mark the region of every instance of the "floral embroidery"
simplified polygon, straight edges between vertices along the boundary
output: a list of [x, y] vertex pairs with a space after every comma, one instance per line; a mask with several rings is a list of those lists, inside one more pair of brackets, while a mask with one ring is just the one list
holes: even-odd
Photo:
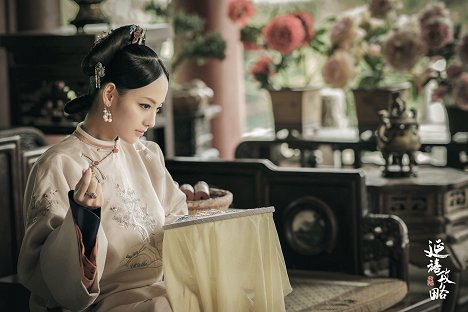
[[40, 196], [34, 195], [31, 202], [31, 207], [28, 213], [28, 225], [34, 224], [41, 218], [47, 215], [51, 209], [53, 205], [57, 205], [60, 203], [55, 199], [56, 193], [57, 195], [58, 190], [49, 190]]
[[130, 228], [137, 231], [143, 240], [149, 241], [150, 235], [156, 230], [156, 222], [153, 216], [149, 212], [148, 205], [140, 200], [134, 190], [130, 189], [124, 189], [119, 185], [116, 186], [117, 192], [121, 198], [121, 205], [117, 206], [111, 206], [110, 210], [114, 213], [113, 220], [117, 221], [121, 227], [128, 229]]
[[162, 259], [160, 250], [148, 244], [143, 243], [139, 247], [139, 249], [132, 253], [127, 254], [125, 258], [121, 262], [122, 266], [129, 270], [132, 269], [153, 268], [157, 268], [162, 266]]

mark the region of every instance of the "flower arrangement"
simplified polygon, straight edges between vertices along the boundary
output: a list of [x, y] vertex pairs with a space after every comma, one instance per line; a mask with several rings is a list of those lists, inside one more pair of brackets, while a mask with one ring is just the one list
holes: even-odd
[[425, 84], [434, 80], [437, 84], [435, 89], [432, 94], [432, 99], [436, 101], [441, 100], [448, 106], [455, 105], [463, 110], [468, 111], [468, 32], [461, 36], [461, 25], [457, 25], [453, 26], [449, 19], [449, 13], [443, 4], [439, 3], [427, 8], [420, 16], [421, 27], [427, 31], [423, 34], [428, 45], [428, 66], [425, 72]]
[[334, 87], [344, 88], [353, 84], [356, 88], [372, 89], [386, 84], [393, 83], [401, 77], [401, 73], [391, 76], [392, 72], [409, 71], [425, 53], [425, 47], [414, 18], [403, 15], [397, 18], [397, 13], [401, 8], [400, 2], [396, 0], [370, 0], [366, 6], [362, 6], [346, 11], [334, 21], [329, 32], [330, 47], [328, 51], [328, 57], [322, 69], [322, 75], [325, 82]]
[[[304, 87], [311, 83], [312, 75], [308, 61], [312, 51], [323, 53], [325, 45], [321, 38], [326, 29], [315, 29], [313, 22], [313, 15], [304, 9], [293, 11], [289, 13], [273, 14], [269, 17], [263, 17], [264, 22], [252, 21], [253, 17], [258, 16], [257, 9], [251, 0], [229, 0], [227, 12], [229, 19], [240, 27], [240, 39], [247, 53], [255, 53], [256, 57], [249, 70], [255, 80], [259, 82], [261, 88], [270, 89], [275, 89], [297, 87]], [[293, 79], [291, 73], [297, 74]]]
[[421, 12], [410, 15], [396, 14], [403, 7], [398, 0], [369, 0], [367, 5], [346, 11], [334, 21], [329, 31], [330, 48], [328, 50], [328, 57], [322, 68], [322, 75], [325, 83], [338, 88], [353, 87], [370, 89], [407, 81], [412, 82], [415, 90], [420, 91], [430, 80], [439, 82], [433, 97], [441, 97], [452, 93], [458, 106], [468, 108], [468, 35], [460, 37], [461, 25], [453, 25], [450, 14], [443, 3], [438, 2], [427, 5]]

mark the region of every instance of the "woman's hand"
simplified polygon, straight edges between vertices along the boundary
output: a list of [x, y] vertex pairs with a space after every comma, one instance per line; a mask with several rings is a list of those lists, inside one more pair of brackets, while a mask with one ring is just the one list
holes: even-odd
[[92, 209], [100, 208], [102, 204], [102, 190], [100, 185], [94, 177], [93, 169], [90, 167], [84, 170], [81, 178], [78, 182], [75, 188], [73, 198], [76, 203], [82, 206]]

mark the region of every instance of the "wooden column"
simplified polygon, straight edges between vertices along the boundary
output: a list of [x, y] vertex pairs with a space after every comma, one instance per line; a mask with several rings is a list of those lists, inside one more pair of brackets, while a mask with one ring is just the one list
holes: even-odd
[[238, 28], [229, 21], [226, 14], [228, 0], [207, 0], [189, 1], [177, 0], [175, 2], [178, 8], [184, 9], [186, 12], [195, 13], [206, 19], [206, 26], [207, 30], [219, 32], [227, 42], [226, 57], [223, 61], [212, 60], [203, 66], [199, 66], [192, 62], [186, 62], [182, 64], [177, 72], [177, 81], [181, 82], [196, 78], [203, 80], [206, 84], [214, 90], [214, 98], [213, 102], [220, 105], [222, 109], [221, 114], [212, 121], [212, 129], [214, 137], [213, 144], [220, 152], [221, 159], [233, 159], [235, 148], [239, 142], [242, 134], [243, 124], [245, 117], [245, 97], [243, 75], [243, 62], [242, 47], [238, 39]]
[[60, 0], [49, 0], [45, 1], [29, 0], [16, 0], [17, 26], [17, 31], [36, 31], [53, 30], [60, 27]]

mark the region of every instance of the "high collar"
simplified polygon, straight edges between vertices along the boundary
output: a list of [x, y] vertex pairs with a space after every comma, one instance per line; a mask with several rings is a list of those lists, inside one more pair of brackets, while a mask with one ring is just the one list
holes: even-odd
[[104, 150], [112, 150], [117, 147], [118, 147], [120, 143], [120, 139], [118, 138], [114, 140], [100, 140], [92, 136], [85, 131], [82, 127], [83, 122], [79, 123], [75, 130], [73, 134], [81, 141], [86, 144], [99, 149]]

